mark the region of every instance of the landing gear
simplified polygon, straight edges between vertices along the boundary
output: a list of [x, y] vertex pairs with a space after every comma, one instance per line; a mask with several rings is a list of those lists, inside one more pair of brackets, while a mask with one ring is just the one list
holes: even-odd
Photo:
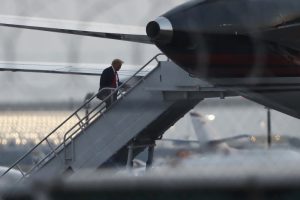
[[128, 150], [128, 154], [126, 167], [127, 169], [131, 169], [133, 166], [134, 150], [140, 148], [145, 149], [143, 148], [148, 148], [148, 157], [146, 163], [146, 169], [148, 169], [152, 166], [153, 160], [154, 150], [155, 144], [155, 140], [151, 140], [151, 141], [140, 143], [134, 142], [127, 146]]

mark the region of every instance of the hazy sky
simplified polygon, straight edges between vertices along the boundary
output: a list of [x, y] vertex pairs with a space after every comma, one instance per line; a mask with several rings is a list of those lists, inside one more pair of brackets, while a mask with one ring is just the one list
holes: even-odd
[[[72, 63], [110, 63], [113, 58], [118, 57], [123, 59], [126, 63], [131, 64], [142, 65], [160, 51], [152, 45], [139, 44], [128, 42], [103, 39], [37, 31], [0, 27], [0, 61], [22, 61]], [[0, 14], [61, 19], [99, 22], [143, 26], [160, 15], [184, 1], [185, 0], [109, 0], [42, 0], [1, 0]], [[2, 91], [0, 97], [0, 102], [36, 102], [67, 101], [70, 99], [82, 99], [87, 92], [97, 92], [99, 81], [99, 77], [78, 76], [66, 75], [58, 75], [23, 73], [0, 72], [0, 90]]]

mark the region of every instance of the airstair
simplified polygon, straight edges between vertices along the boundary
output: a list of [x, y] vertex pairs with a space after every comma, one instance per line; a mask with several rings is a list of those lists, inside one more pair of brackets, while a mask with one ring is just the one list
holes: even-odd
[[[149, 146], [149, 154], [153, 154], [153, 148], [156, 139], [160, 139], [166, 130], [170, 127], [197, 104], [205, 98], [218, 96], [222, 98], [231, 94], [227, 91], [214, 88], [197, 78], [194, 78], [170, 61], [158, 61], [163, 55], [159, 54], [154, 57], [129, 79], [102, 102], [97, 99], [96, 95], [93, 96], [26, 154], [12, 165], [1, 177], [7, 175], [11, 169], [17, 169], [26, 177], [33, 175], [51, 176], [63, 173], [67, 171], [71, 171], [75, 172], [80, 169], [95, 169], [103, 167], [120, 166], [130, 166], [133, 158], [139, 153]], [[38, 159], [33, 159], [33, 167], [26, 169], [21, 168], [22, 161], [38, 152], [41, 147], [45, 148], [45, 146], [49, 148], [49, 153]], [[131, 82], [150, 65], [154, 65], [153, 69], [145, 76], [137, 81]], [[104, 102], [117, 93], [118, 99], [107, 109]], [[127, 91], [120, 91], [125, 85], [132, 85]], [[54, 138], [60, 138], [61, 142], [54, 143]]]

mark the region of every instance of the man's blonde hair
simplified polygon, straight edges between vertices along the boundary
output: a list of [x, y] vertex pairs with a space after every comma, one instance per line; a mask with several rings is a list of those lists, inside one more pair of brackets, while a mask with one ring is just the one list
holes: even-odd
[[112, 62], [112, 66], [115, 66], [117, 64], [121, 64], [121, 66], [124, 62], [120, 59], [114, 59]]

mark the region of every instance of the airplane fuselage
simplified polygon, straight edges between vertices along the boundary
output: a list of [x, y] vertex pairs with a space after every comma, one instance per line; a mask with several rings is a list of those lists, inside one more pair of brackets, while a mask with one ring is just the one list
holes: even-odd
[[296, 29], [291, 24], [300, 19], [300, 2], [293, 0], [284, 1], [276, 0], [266, 0], [262, 1], [254, 0], [210, 1], [205, 1], [199, 0], [186, 3], [166, 13], [155, 21], [149, 23], [147, 27], [147, 34], [153, 41], [165, 54], [186, 71], [200, 78], [205, 78], [218, 85], [227, 85], [233, 82], [223, 80], [227, 79], [234, 79], [236, 83], [251, 85], [268, 84], [271, 78], [278, 79], [280, 83], [291, 83], [290, 77], [295, 77], [294, 82], [300, 83], [298, 77], [300, 77], [300, 44], [299, 40], [292, 42], [291, 40], [296, 37], [294, 31], [289, 33], [289, 29]]

